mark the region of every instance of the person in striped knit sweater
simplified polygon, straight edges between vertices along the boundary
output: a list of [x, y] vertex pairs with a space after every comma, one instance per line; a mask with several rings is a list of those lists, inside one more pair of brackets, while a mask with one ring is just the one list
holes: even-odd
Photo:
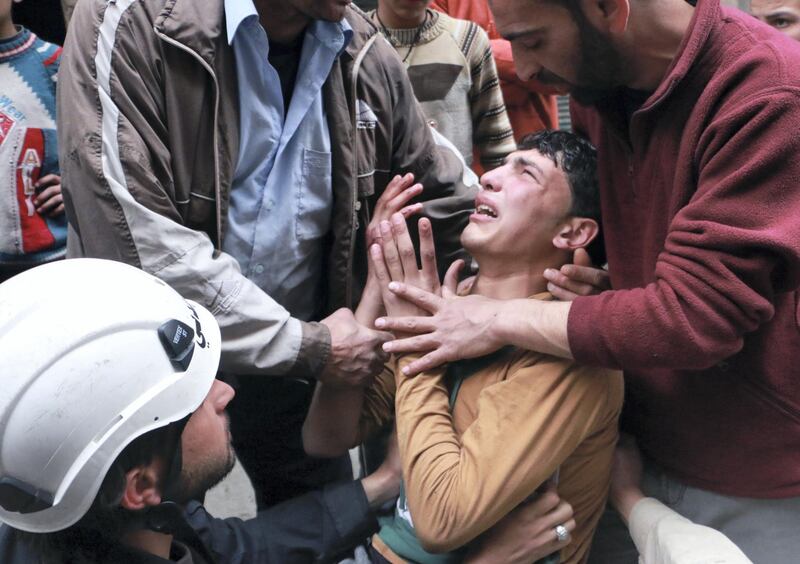
[[14, 25], [11, 16], [12, 0], [0, 0], [0, 282], [32, 266], [64, 258], [67, 228], [61, 191], [56, 141], [55, 108], [55, 91], [61, 48], [40, 39], [28, 29]]
[[430, 1], [408, 0], [379, 0], [377, 9], [369, 13], [370, 17], [395, 48], [406, 66], [416, 96], [431, 126], [454, 144], [469, 165], [479, 173], [499, 166], [508, 154], [516, 149], [512, 128], [508, 118], [488, 37], [485, 31], [473, 22], [457, 19], [428, 8]]

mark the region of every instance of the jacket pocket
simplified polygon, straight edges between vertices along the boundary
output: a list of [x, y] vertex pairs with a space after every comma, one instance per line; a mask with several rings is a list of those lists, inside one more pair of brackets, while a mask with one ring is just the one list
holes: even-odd
[[322, 236], [328, 232], [331, 218], [332, 200], [331, 165], [331, 153], [304, 148], [303, 157], [302, 177], [296, 188], [297, 203], [296, 207], [295, 228], [296, 237], [301, 240], [315, 239]]

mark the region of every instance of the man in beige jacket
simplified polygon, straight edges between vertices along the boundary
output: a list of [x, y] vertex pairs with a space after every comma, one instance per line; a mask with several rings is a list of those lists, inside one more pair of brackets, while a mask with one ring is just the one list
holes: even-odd
[[156, 276], [212, 311], [223, 334], [220, 370], [238, 378], [238, 399], [231, 409], [233, 440], [265, 506], [296, 495], [349, 470], [303, 458], [300, 429], [315, 380], [360, 386], [382, 368], [385, 357], [380, 346], [389, 335], [358, 324], [350, 311], [358, 301], [367, 271], [362, 235], [375, 201], [393, 174], [411, 172], [426, 187], [419, 199], [435, 223], [444, 255], [460, 253], [457, 236], [466, 221], [473, 190], [463, 182], [463, 164], [453, 152], [438, 145], [429, 131], [398, 57], [360, 10], [337, 1], [273, 0], [79, 0], [70, 21], [59, 84], [59, 144], [69, 225], [68, 255], [123, 260]]

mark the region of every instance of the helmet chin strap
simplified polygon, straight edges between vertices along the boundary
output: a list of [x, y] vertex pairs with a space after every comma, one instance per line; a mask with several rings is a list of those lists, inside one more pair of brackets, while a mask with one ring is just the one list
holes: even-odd
[[172, 454], [167, 475], [164, 484], [161, 503], [146, 509], [142, 514], [141, 528], [178, 538], [183, 542], [191, 546], [193, 550], [206, 557], [209, 561], [213, 561], [213, 557], [186, 520], [183, 504], [188, 501], [180, 498], [185, 494], [181, 490], [182, 458], [182, 448], [181, 437], [190, 415], [172, 424], [174, 431]]
[[173, 452], [162, 490], [162, 501], [183, 502], [187, 500], [179, 499], [181, 491], [182, 457], [182, 447], [181, 436], [190, 416], [188, 416], [183, 419], [172, 424], [174, 428], [175, 437], [173, 438], [174, 444], [172, 451]]
[[172, 455], [169, 463], [169, 467], [162, 490], [162, 502], [158, 505], [150, 507], [142, 512], [143, 522], [143, 528], [166, 534], [175, 535], [182, 531], [187, 525], [183, 516], [183, 510], [181, 504], [184, 500], [177, 499], [181, 493], [182, 451], [181, 435], [191, 415], [171, 424], [173, 428], [172, 447]]
[[148, 508], [143, 515], [143, 526], [147, 529], [156, 532], [174, 536], [184, 534], [184, 529], [189, 527], [185, 520], [182, 507], [176, 503], [171, 501], [165, 501], [158, 505]]

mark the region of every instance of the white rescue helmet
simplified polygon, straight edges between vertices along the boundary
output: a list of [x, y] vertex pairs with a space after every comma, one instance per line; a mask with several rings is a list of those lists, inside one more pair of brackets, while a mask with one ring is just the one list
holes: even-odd
[[213, 384], [220, 357], [221, 341], [219, 327], [208, 310], [182, 297], [165, 283], [131, 266], [117, 262], [92, 259], [73, 259], [44, 265], [22, 273], [0, 285], [0, 520], [15, 528], [36, 533], [52, 532], [68, 528], [88, 511], [112, 463], [129, 443], [147, 432], [185, 418], [200, 406]]

